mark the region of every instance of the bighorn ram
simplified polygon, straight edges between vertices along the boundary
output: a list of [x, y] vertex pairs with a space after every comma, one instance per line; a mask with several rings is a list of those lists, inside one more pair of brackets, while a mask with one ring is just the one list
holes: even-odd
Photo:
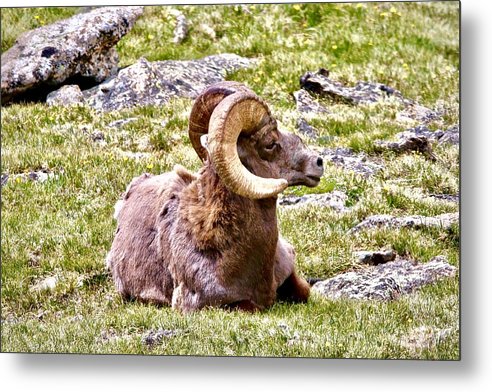
[[297, 135], [280, 131], [265, 102], [243, 85], [235, 82], [221, 82], [208, 88], [196, 99], [190, 115], [189, 134], [193, 146], [205, 165], [196, 175], [177, 165], [173, 171], [159, 175], [144, 174], [131, 182], [122, 198], [116, 205], [117, 230], [107, 261], [118, 291], [125, 297], [161, 304], [167, 304], [184, 312], [211, 306], [234, 308], [250, 311], [260, 310], [273, 304], [276, 298], [302, 303], [309, 298], [310, 285], [296, 274], [294, 265], [295, 253], [293, 247], [279, 235], [276, 212], [277, 194], [292, 185], [317, 186], [323, 173], [323, 160], [305, 147]]

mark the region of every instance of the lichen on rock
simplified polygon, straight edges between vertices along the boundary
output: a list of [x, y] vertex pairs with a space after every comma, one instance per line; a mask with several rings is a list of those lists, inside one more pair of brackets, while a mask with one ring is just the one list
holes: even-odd
[[162, 105], [168, 103], [172, 97], [196, 98], [203, 89], [209, 85], [224, 80], [227, 74], [236, 70], [251, 66], [255, 61], [232, 54], [223, 54], [210, 56], [197, 60], [179, 61], [171, 60], [150, 62], [144, 58], [140, 58], [136, 63], [119, 71], [116, 76], [97, 86], [83, 92], [87, 104], [97, 109], [108, 111], [137, 106], [154, 105]]
[[132, 27], [136, 20], [143, 12], [143, 7], [105, 7], [97, 8], [90, 12], [77, 14], [70, 18], [26, 32], [19, 37], [14, 46], [1, 55], [1, 103], [4, 104], [16, 99], [29, 99], [36, 95], [46, 96], [49, 92], [69, 79], [77, 78], [95, 83], [99, 83], [117, 72], [118, 56], [114, 46]]
[[374, 175], [383, 169], [383, 164], [377, 163], [370, 159], [368, 157], [364, 152], [356, 153], [350, 148], [325, 148], [318, 151], [325, 160], [345, 169], [361, 175], [365, 177], [369, 177]]
[[420, 216], [420, 215], [401, 217], [396, 217], [389, 215], [373, 215], [368, 217], [350, 230], [350, 233], [355, 233], [361, 230], [385, 227], [386, 228], [400, 228], [404, 227], [411, 228], [434, 227], [446, 229], [459, 222], [459, 213], [447, 213], [435, 216]]
[[372, 267], [368, 267], [354, 271], [346, 272], [329, 279], [315, 283], [313, 287], [313, 291], [334, 300], [342, 298], [370, 300], [394, 300], [404, 294], [408, 294], [425, 285], [431, 284], [441, 279], [456, 275], [457, 268], [449, 264], [446, 258], [438, 255], [427, 263], [417, 263], [404, 259], [399, 259]]
[[279, 198], [278, 204], [285, 208], [295, 208], [307, 206], [328, 207], [340, 212], [347, 212], [349, 209], [345, 206], [347, 201], [348, 197], [344, 192], [338, 191], [333, 191], [328, 193], [316, 194], [308, 194], [301, 196], [290, 195]]

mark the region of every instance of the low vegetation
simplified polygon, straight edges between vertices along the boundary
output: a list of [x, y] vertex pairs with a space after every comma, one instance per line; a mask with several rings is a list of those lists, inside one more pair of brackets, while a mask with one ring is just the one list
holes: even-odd
[[[343, 300], [331, 301], [314, 294], [306, 305], [276, 304], [270, 309], [254, 315], [216, 310], [206, 310], [184, 316], [172, 310], [120, 299], [103, 263], [114, 236], [113, 206], [131, 179], [144, 172], [162, 173], [178, 163], [196, 171], [201, 165], [187, 138], [187, 119], [193, 101], [178, 98], [164, 107], [141, 107], [103, 114], [87, 107], [49, 107], [44, 104], [16, 104], [2, 108], [1, 127], [2, 173], [10, 175], [2, 190], [1, 210], [2, 308], [2, 351], [187, 355], [284, 356], [290, 357], [459, 359], [459, 274], [391, 302]], [[149, 60], [190, 59], [226, 52], [260, 59], [258, 66], [229, 75], [228, 79], [245, 83], [266, 100], [282, 126], [295, 133], [298, 116], [291, 93], [299, 89], [300, 75], [323, 67], [330, 70], [330, 77], [350, 85], [363, 79], [388, 84], [425, 106], [444, 111], [443, 120], [429, 125], [433, 129], [445, 129], [459, 122], [459, 2], [426, 2], [422, 3], [384, 3], [199, 6], [177, 7], [191, 23], [187, 38], [179, 45], [172, 43], [176, 20], [169, 6], [147, 8], [130, 33], [117, 44], [121, 66], [130, 65], [143, 55]], [[357, 106], [330, 104], [330, 113], [318, 117], [312, 124], [320, 131], [320, 138], [305, 142], [318, 147], [349, 147], [382, 164], [383, 170], [368, 178], [327, 163], [321, 185], [315, 189], [293, 188], [286, 193], [297, 194], [343, 191], [347, 194], [349, 211], [341, 214], [326, 206], [279, 210], [281, 233], [296, 247], [298, 270], [305, 277], [327, 278], [357, 267], [354, 251], [392, 248], [400, 255], [423, 263], [440, 254], [459, 267], [459, 226], [444, 231], [437, 228], [377, 229], [349, 235], [348, 230], [371, 214], [432, 215], [458, 211], [458, 204], [412, 196], [416, 194], [457, 194], [459, 190], [459, 149], [450, 145], [435, 145], [436, 162], [418, 154], [375, 153], [374, 140], [391, 138], [412, 125], [396, 122], [397, 106], [389, 104]], [[2, 9], [2, 52], [12, 45], [18, 33], [78, 12], [79, 8], [35, 9]], [[42, 183], [15, 175], [40, 170], [53, 174]], [[146, 339], [150, 331], [167, 331], [161, 339]], [[128, 117], [136, 119], [116, 127], [111, 123]], [[47, 278], [53, 278], [54, 288], [40, 288]]]

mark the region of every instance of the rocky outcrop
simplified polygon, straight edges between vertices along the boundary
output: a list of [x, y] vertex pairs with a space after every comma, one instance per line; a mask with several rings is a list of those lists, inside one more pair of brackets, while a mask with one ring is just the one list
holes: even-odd
[[328, 161], [347, 170], [349, 170], [359, 174], [365, 177], [370, 177], [383, 169], [383, 165], [372, 161], [363, 153], [356, 154], [351, 148], [333, 148], [335, 149], [325, 148], [318, 151], [325, 161]]
[[373, 83], [360, 81], [353, 87], [346, 87], [343, 83], [330, 79], [328, 70], [321, 69], [316, 72], [308, 72], [301, 76], [300, 81], [301, 88], [310, 92], [316, 95], [337, 103], [354, 104], [363, 104], [374, 103], [388, 97], [395, 97], [400, 100], [404, 100], [402, 94], [397, 90], [381, 83]]
[[292, 195], [279, 198], [278, 204], [286, 208], [294, 208], [307, 206], [324, 207], [329, 207], [339, 212], [345, 212], [349, 210], [345, 205], [347, 201], [348, 197], [346, 194], [340, 191], [334, 191], [329, 193], [317, 194], [309, 194], [301, 196], [296, 196]]
[[[300, 84], [302, 89], [327, 100], [336, 103], [348, 104], [352, 105], [376, 103], [388, 98], [392, 98], [404, 105], [404, 110], [397, 115], [400, 120], [414, 120], [424, 124], [441, 118], [441, 114], [419, 104], [415, 101], [404, 97], [401, 92], [387, 85], [380, 83], [361, 81], [357, 82], [353, 87], [347, 86], [340, 82], [334, 80], [329, 77], [329, 72], [325, 69], [321, 69], [316, 72], [306, 72], [300, 79]], [[299, 112], [318, 112], [329, 111], [324, 106], [315, 101], [310, 97], [303, 93], [298, 92], [294, 94], [296, 101]]]
[[421, 153], [428, 158], [434, 160], [435, 156], [432, 151], [431, 142], [438, 142], [438, 144], [444, 144], [459, 145], [459, 125], [457, 124], [444, 131], [440, 130], [433, 131], [423, 125], [408, 129], [396, 135], [398, 141], [376, 141], [375, 144], [376, 150], [390, 150], [401, 153], [401, 152], [416, 151]]
[[180, 61], [171, 60], [150, 62], [142, 58], [134, 64], [119, 71], [116, 76], [93, 88], [83, 91], [86, 103], [94, 108], [108, 111], [137, 106], [167, 104], [172, 97], [196, 98], [203, 89], [209, 85], [224, 80], [228, 73], [251, 66], [255, 61], [232, 54], [220, 54], [206, 57], [198, 60]]
[[116, 43], [131, 29], [136, 20], [143, 12], [143, 7], [129, 7], [109, 7], [97, 8], [90, 12], [78, 14], [72, 17], [22, 34], [17, 40], [13, 47], [6, 51], [1, 57], [1, 103], [4, 104], [14, 100], [26, 99], [31, 100], [37, 97], [45, 97], [52, 90], [69, 80], [76, 80], [86, 83], [99, 83], [117, 72], [118, 57], [115, 47]]
[[395, 300], [403, 294], [408, 294], [425, 285], [431, 284], [441, 279], [456, 275], [457, 268], [449, 264], [444, 256], [438, 256], [426, 263], [417, 263], [404, 259], [400, 259], [371, 267], [367, 267], [359, 270], [343, 273], [334, 277], [314, 284], [312, 290], [332, 300], [343, 298], [369, 300]]
[[296, 103], [296, 107], [299, 112], [304, 113], [329, 113], [328, 109], [313, 98], [307, 91], [303, 90], [299, 90], [293, 93], [293, 95]]
[[370, 229], [383, 227], [388, 228], [403, 228], [403, 227], [419, 229], [423, 227], [436, 227], [446, 229], [459, 222], [459, 213], [446, 213], [434, 217], [422, 216], [395, 217], [390, 215], [375, 215], [368, 217], [349, 231], [353, 233], [366, 229]]
[[316, 139], [318, 136], [318, 130], [309, 124], [304, 118], [300, 117], [299, 119], [298, 117], [297, 123], [296, 125], [299, 132], [305, 136], [311, 139]]
[[459, 145], [460, 141], [460, 128], [459, 124], [457, 124], [453, 126], [442, 132], [442, 137], [441, 135], [438, 139], [438, 143], [440, 144], [444, 144]]
[[431, 144], [429, 140], [426, 136], [419, 136], [413, 133], [409, 132], [404, 132], [397, 135], [399, 140], [395, 141], [380, 141], [382, 140], [375, 141], [375, 150], [380, 152], [386, 150], [393, 151], [398, 153], [402, 153], [415, 151], [420, 153], [429, 159], [435, 160], [436, 158], [432, 150]]

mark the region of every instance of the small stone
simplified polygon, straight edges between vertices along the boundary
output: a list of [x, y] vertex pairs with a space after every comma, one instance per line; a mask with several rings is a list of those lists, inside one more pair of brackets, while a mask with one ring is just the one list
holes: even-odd
[[10, 176], [6, 173], [2, 173], [4, 174], [1, 174], [1, 187], [2, 187], [7, 184], [9, 177]]
[[318, 134], [318, 133], [317, 129], [311, 126], [304, 118], [300, 117], [297, 121], [297, 128], [299, 132], [308, 137], [312, 139], [313, 139], [317, 138]]
[[188, 25], [188, 21], [184, 15], [185, 14], [179, 13], [178, 13], [176, 17], [176, 26], [174, 31], [174, 35], [173, 42], [176, 44], [180, 44], [186, 37], [189, 29]]
[[101, 143], [105, 142], [105, 137], [103, 132], [101, 131], [95, 131], [91, 133], [91, 138], [94, 142], [98, 142]]
[[301, 196], [284, 196], [280, 197], [278, 202], [279, 206], [290, 208], [295, 208], [307, 206], [328, 207], [340, 212], [346, 212], [350, 210], [345, 206], [348, 196], [343, 192], [337, 190], [328, 193], [318, 194], [309, 194]]
[[416, 103], [409, 103], [403, 111], [399, 112], [396, 117], [396, 120], [402, 122], [410, 122], [415, 121], [421, 124], [427, 124], [441, 119], [442, 113], [437, 112]]
[[65, 85], [59, 89], [52, 92], [47, 95], [46, 101], [49, 106], [57, 105], [58, 106], [70, 106], [75, 105], [84, 104], [85, 100], [83, 95], [78, 85]]
[[151, 330], [146, 333], [142, 338], [142, 343], [149, 347], [154, 346], [158, 344], [161, 344], [164, 338], [170, 338], [175, 336], [179, 334], [179, 332], [174, 330], [171, 330], [160, 329], [156, 330]]
[[319, 154], [326, 160], [347, 170], [360, 174], [365, 177], [369, 177], [374, 175], [383, 169], [382, 165], [371, 160], [362, 152], [357, 154], [353, 152], [353, 150], [349, 148], [327, 148], [319, 150]]
[[293, 95], [296, 102], [296, 107], [299, 112], [304, 113], [317, 113], [315, 114], [324, 113], [329, 113], [328, 109], [324, 106], [315, 100], [311, 95], [311, 94], [304, 90], [299, 90], [295, 92], [294, 91]]
[[415, 151], [421, 153], [426, 157], [434, 161], [436, 158], [434, 154], [430, 143], [427, 137], [423, 136], [418, 136], [412, 133], [405, 132], [400, 134], [399, 135], [399, 140], [395, 142], [382, 141], [380, 140], [375, 142], [376, 149], [380, 151], [389, 150], [400, 153]]
[[39, 292], [47, 290], [52, 290], [56, 287], [58, 280], [59, 279], [55, 276], [51, 276], [44, 279], [39, 282], [33, 286], [31, 288], [32, 291], [36, 291]]
[[379, 251], [375, 252], [367, 251], [361, 251], [357, 253], [358, 260], [360, 264], [373, 265], [377, 265], [386, 263], [390, 261], [394, 261], [397, 255], [395, 251], [391, 250], [385, 251]]
[[428, 196], [436, 199], [445, 201], [453, 203], [459, 203], [460, 199], [459, 193], [455, 195], [451, 194], [431, 194]]
[[454, 145], [459, 145], [460, 141], [460, 128], [458, 124], [447, 129], [439, 139], [439, 144], [445, 144], [443, 143]]
[[131, 122], [137, 121], [139, 119], [135, 117], [131, 117], [129, 118], [123, 119], [112, 121], [112, 122], [108, 124], [108, 127], [120, 128], [125, 125]]

